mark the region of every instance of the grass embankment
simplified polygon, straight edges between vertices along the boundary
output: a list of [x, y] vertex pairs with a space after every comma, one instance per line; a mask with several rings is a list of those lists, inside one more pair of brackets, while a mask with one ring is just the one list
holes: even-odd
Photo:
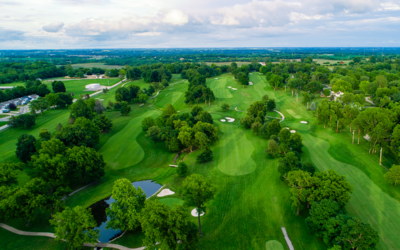
[[[120, 79], [118, 78], [111, 78], [109, 79], [93, 79], [87, 80], [89, 79], [81, 80], [71, 80], [63, 81], [66, 88], [66, 92], [68, 93], [72, 93], [74, 94], [74, 98], [78, 98], [80, 94], [91, 94], [95, 92], [96, 91], [86, 91], [85, 85], [97, 83], [101, 85], [102, 86], [107, 86], [105, 87], [111, 86], [120, 81]], [[45, 80], [44, 84], [48, 85], [48, 89], [52, 91], [51, 82]]]

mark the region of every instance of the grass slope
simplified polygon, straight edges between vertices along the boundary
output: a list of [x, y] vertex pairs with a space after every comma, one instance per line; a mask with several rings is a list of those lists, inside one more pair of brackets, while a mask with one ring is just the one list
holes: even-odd
[[[66, 92], [69, 93], [73, 93], [76, 99], [79, 95], [84, 94], [90, 94], [95, 92], [93, 91], [86, 91], [85, 85], [97, 83], [103, 86], [111, 86], [120, 81], [120, 79], [118, 78], [112, 78], [108, 79], [100, 79], [80, 80], [71, 80], [63, 81], [66, 88]], [[51, 82], [45, 81], [44, 84], [48, 85], [48, 90], [52, 90]]]

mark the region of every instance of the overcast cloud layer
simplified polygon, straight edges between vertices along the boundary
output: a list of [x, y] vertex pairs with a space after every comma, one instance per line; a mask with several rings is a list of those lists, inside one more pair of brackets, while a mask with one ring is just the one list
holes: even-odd
[[400, 47], [400, 0], [291, 0], [254, 1], [236, 0], [204, 0], [200, 1], [176, 0], [149, 0], [143, 1], [117, 0], [0, 0], [0, 49], [36, 49], [102, 48], [197, 47], [345, 47], [349, 46], [362, 47]]

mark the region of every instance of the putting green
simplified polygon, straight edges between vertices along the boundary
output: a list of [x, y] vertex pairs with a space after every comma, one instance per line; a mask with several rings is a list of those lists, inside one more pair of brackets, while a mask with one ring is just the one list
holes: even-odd
[[[383, 191], [361, 170], [351, 165], [337, 161], [328, 152], [330, 145], [327, 141], [317, 138], [308, 134], [302, 134], [304, 146], [308, 148], [313, 162], [320, 171], [324, 171], [330, 169], [334, 170], [341, 175], [345, 175], [347, 180], [351, 183], [353, 190], [350, 201], [345, 207], [348, 213], [357, 217], [363, 221], [371, 224], [374, 229], [378, 231], [380, 238], [378, 249], [400, 249], [400, 238], [397, 236], [400, 231], [400, 202], [393, 198]], [[376, 168], [380, 167], [377, 163]]]
[[251, 173], [256, 169], [256, 164], [251, 156], [254, 151], [254, 148], [252, 144], [246, 137], [246, 133], [244, 129], [240, 129], [237, 125], [224, 124], [220, 124], [220, 129], [223, 134], [222, 138], [218, 141], [220, 149], [220, 155], [218, 165], [219, 170], [224, 173], [228, 175], [243, 175]]
[[225, 77], [217, 80], [214, 80], [210, 83], [210, 87], [213, 91], [216, 98], [233, 98], [233, 96], [231, 93], [231, 91], [235, 91], [233, 90], [228, 89], [227, 80]]
[[287, 109], [286, 112], [288, 113], [293, 117], [297, 119], [300, 119], [301, 117], [301, 116], [296, 114], [293, 110], [289, 109]]
[[116, 169], [122, 169], [127, 167], [132, 166], [138, 163], [143, 159], [144, 155], [144, 151], [141, 147], [136, 140], [137, 136], [143, 131], [140, 125], [142, 120], [146, 117], [154, 116], [158, 111], [149, 111], [133, 119], [119, 132], [110, 138], [100, 150], [99, 152], [103, 155], [105, 161], [111, 168]]
[[284, 250], [284, 248], [282, 244], [278, 241], [274, 240], [269, 240], [271, 241], [266, 242], [266, 250]]
[[176, 198], [161, 198], [163, 199], [159, 199], [160, 203], [165, 204], [171, 207], [173, 207], [175, 205], [183, 205], [184, 201], [182, 199]]

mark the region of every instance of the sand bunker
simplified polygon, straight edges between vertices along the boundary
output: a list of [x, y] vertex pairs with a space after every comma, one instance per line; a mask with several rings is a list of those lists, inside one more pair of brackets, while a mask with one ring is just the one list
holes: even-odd
[[217, 80], [219, 78], [214, 78]]
[[284, 129], [289, 129], [289, 127], [285, 127]]
[[294, 130], [290, 130], [290, 133], [296, 133], [296, 131]]
[[305, 124], [309, 123], [306, 121], [300, 121], [300, 123]]
[[227, 122], [234, 122], [236, 120], [234, 118], [227, 117], [225, 118], [229, 121]]
[[226, 120], [224, 119], [219, 120], [222, 122], [226, 122]]
[[[191, 215], [195, 217], [198, 217], [198, 213], [196, 208], [191, 211]], [[202, 212], [201, 211], [200, 216], [203, 216], [204, 214], [204, 212]]]
[[174, 192], [169, 189], [164, 189], [156, 196], [158, 197], [162, 197], [175, 194], [175, 192]]
[[233, 88], [230, 86], [228, 86], [228, 88]]
[[237, 90], [237, 88], [230, 88], [233, 90]]

